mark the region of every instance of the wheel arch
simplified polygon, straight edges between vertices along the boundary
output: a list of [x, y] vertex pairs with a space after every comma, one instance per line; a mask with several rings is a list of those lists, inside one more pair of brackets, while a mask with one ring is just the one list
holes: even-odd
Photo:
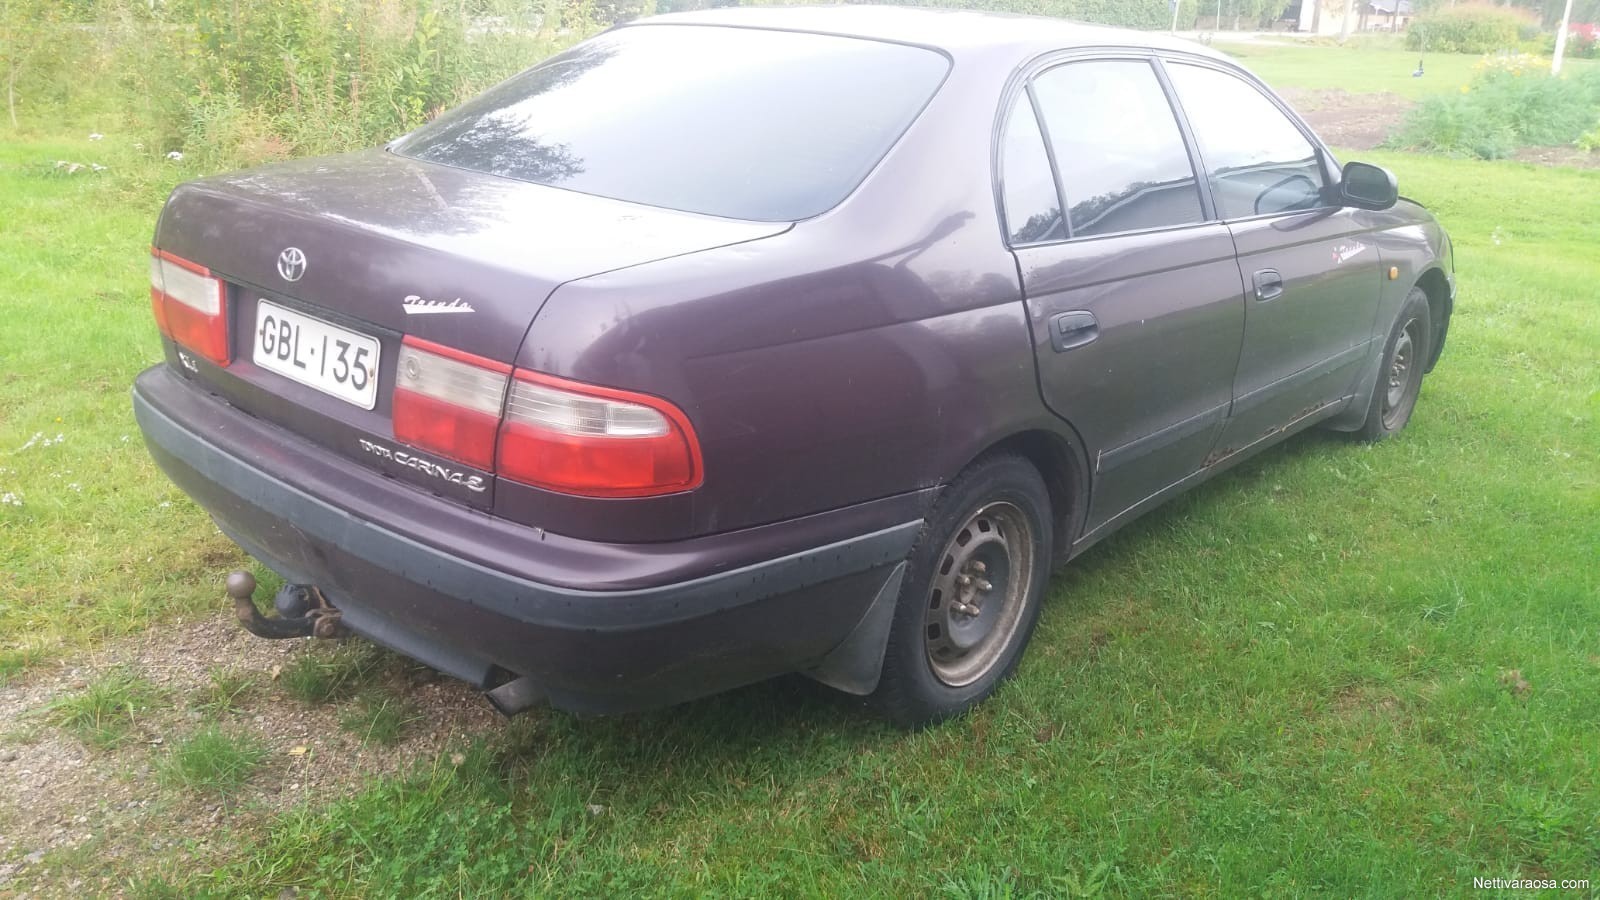
[[1430, 309], [1430, 328], [1429, 355], [1424, 367], [1424, 372], [1431, 372], [1441, 355], [1450, 318], [1453, 311], [1453, 299], [1449, 280], [1441, 266], [1436, 263], [1426, 269], [1418, 278], [1416, 284], [1426, 295]]
[[993, 455], [1012, 454], [1026, 459], [1039, 471], [1046, 484], [1052, 511], [1054, 539], [1051, 558], [1055, 566], [1066, 562], [1076, 537], [1080, 534], [1086, 517], [1091, 487], [1090, 471], [1083, 445], [1077, 438], [1046, 427], [1033, 427], [1017, 431], [993, 441], [969, 460], [962, 469]]

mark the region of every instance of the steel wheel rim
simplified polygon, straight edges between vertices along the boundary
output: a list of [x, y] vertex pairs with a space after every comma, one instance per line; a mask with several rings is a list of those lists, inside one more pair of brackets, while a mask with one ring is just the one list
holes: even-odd
[[935, 677], [950, 687], [962, 687], [976, 682], [995, 668], [1019, 627], [1033, 577], [1034, 539], [1032, 523], [1017, 505], [999, 500], [985, 505], [974, 512], [949, 540], [939, 558], [929, 594], [924, 623], [925, 655]]
[[1387, 374], [1387, 382], [1383, 405], [1382, 414], [1385, 425], [1392, 425], [1405, 400], [1416, 365], [1415, 354], [1417, 320], [1413, 318], [1406, 322], [1396, 342]]

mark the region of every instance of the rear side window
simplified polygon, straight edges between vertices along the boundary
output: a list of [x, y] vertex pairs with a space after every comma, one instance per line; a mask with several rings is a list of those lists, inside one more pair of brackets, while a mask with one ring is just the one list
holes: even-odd
[[1035, 78], [1034, 89], [1046, 133], [1059, 168], [1073, 238], [1196, 223], [1204, 219], [1198, 183], [1172, 109], [1150, 64], [1142, 60], [1106, 60], [1069, 63], [1050, 70]]
[[1003, 200], [1009, 237], [1014, 245], [1060, 240], [1067, 237], [1055, 181], [1031, 102], [1026, 94], [1021, 94], [1007, 120], [1001, 148], [1001, 170]]
[[1166, 69], [1197, 141], [1220, 213], [1225, 220], [1319, 207], [1323, 205], [1324, 172], [1316, 150], [1290, 119], [1254, 86], [1236, 76], [1212, 68], [1169, 62]]
[[412, 158], [649, 205], [739, 219], [785, 221], [817, 215], [840, 202], [866, 175], [932, 97], [949, 69], [946, 58], [931, 50], [867, 40], [822, 35], [701, 26], [633, 26], [605, 33], [510, 79], [401, 140], [391, 149]]

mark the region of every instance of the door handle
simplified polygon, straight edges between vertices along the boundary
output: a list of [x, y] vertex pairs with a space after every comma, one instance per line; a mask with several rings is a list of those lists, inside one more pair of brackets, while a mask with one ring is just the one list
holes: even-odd
[[1284, 293], [1284, 283], [1281, 274], [1273, 269], [1263, 269], [1254, 273], [1254, 284], [1257, 300], [1263, 302], [1273, 300]]
[[1088, 344], [1098, 337], [1098, 322], [1092, 311], [1076, 310], [1057, 314], [1051, 317], [1049, 326], [1052, 347], [1057, 352], [1061, 352]]

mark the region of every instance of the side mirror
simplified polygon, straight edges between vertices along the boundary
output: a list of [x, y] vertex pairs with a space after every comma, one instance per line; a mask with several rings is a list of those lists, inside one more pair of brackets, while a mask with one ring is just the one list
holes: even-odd
[[1381, 167], [1361, 162], [1351, 161], [1344, 166], [1339, 187], [1340, 203], [1345, 206], [1373, 210], [1384, 210], [1393, 206], [1399, 198], [1396, 178], [1392, 173]]

